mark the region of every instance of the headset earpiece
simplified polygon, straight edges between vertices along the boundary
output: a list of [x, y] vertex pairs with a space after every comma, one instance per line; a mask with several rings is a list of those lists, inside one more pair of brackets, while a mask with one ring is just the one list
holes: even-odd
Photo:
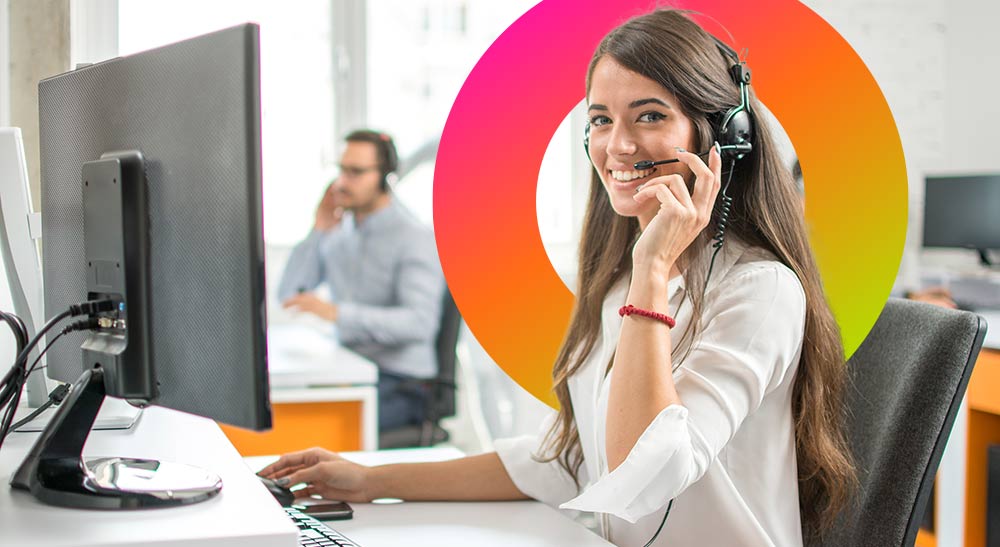
[[385, 133], [378, 133], [381, 148], [380, 155], [383, 160], [380, 164], [381, 172], [380, 188], [383, 193], [389, 192], [391, 188], [390, 184], [395, 183], [398, 178], [396, 175], [399, 160], [395, 146], [390, 136]]
[[730, 58], [733, 62], [729, 70], [731, 78], [735, 84], [739, 86], [740, 94], [740, 104], [723, 113], [717, 129], [717, 139], [721, 147], [722, 157], [734, 160], [741, 159], [752, 150], [753, 126], [750, 111], [749, 93], [748, 89], [751, 79], [751, 72], [745, 61], [741, 60], [738, 54], [722, 41], [716, 38], [717, 47], [725, 57]]
[[583, 143], [588, 160], [590, 160], [589, 146], [590, 124], [588, 121], [585, 125]]
[[722, 156], [727, 158], [740, 159], [752, 150], [752, 125], [749, 114], [746, 110], [738, 107], [724, 113], [722, 121], [717, 133], [717, 139], [720, 145]]

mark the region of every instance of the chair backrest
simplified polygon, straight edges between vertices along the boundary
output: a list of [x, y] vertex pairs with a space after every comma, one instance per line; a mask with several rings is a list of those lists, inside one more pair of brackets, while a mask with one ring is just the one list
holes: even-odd
[[929, 500], [935, 474], [983, 341], [986, 329], [985, 320], [972, 313], [952, 310], [900, 299], [890, 299], [869, 335], [848, 362], [850, 381], [847, 397], [847, 434], [857, 465], [860, 488], [852, 505], [839, 516], [834, 527], [820, 539], [807, 540], [808, 546], [912, 546]]
[[461, 323], [461, 315], [447, 286], [444, 291], [440, 325], [436, 341], [436, 346], [438, 370], [436, 382], [431, 391], [430, 411], [433, 419], [454, 416], [456, 411], [456, 391], [455, 387], [456, 365], [457, 360], [456, 349]]

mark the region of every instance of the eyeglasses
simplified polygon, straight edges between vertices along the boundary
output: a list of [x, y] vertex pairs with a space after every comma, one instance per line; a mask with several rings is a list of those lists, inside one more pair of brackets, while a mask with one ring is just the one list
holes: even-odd
[[376, 171], [380, 168], [377, 166], [372, 166], [364, 167], [344, 165], [338, 165], [340, 172], [344, 177], [355, 179], [360, 177], [370, 171]]

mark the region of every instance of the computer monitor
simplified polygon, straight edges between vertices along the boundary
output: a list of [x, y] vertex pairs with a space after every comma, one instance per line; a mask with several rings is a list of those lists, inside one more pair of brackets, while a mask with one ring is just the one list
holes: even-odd
[[48, 370], [50, 377], [77, 384], [10, 483], [49, 503], [78, 507], [125, 508], [187, 504], [209, 498], [222, 487], [217, 476], [194, 469], [155, 462], [110, 458], [84, 464], [78, 455], [104, 394], [124, 398], [137, 405], [159, 405], [258, 430], [272, 425], [266, 360], [264, 254], [262, 229], [259, 74], [259, 28], [250, 23], [149, 51], [88, 66], [39, 82], [39, 93], [45, 314], [50, 318], [78, 302], [97, 299], [113, 299], [115, 308], [102, 314], [98, 330], [69, 334], [56, 341], [49, 335]]
[[1000, 249], [1000, 174], [949, 176], [932, 176], [925, 179], [925, 195], [923, 245], [929, 247], [968, 248], [978, 250], [983, 265], [992, 265], [987, 253], [988, 249]]

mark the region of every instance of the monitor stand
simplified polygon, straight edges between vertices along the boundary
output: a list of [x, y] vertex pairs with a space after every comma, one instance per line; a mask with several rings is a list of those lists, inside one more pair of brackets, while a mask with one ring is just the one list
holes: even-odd
[[48, 504], [67, 507], [95, 509], [134, 509], [186, 505], [206, 500], [216, 495], [222, 488], [221, 479], [213, 473], [191, 466], [153, 460], [114, 457], [82, 460], [82, 451], [105, 396], [104, 370], [96, 367], [84, 372], [75, 384], [10, 481], [12, 488], [30, 491], [37, 499]]

